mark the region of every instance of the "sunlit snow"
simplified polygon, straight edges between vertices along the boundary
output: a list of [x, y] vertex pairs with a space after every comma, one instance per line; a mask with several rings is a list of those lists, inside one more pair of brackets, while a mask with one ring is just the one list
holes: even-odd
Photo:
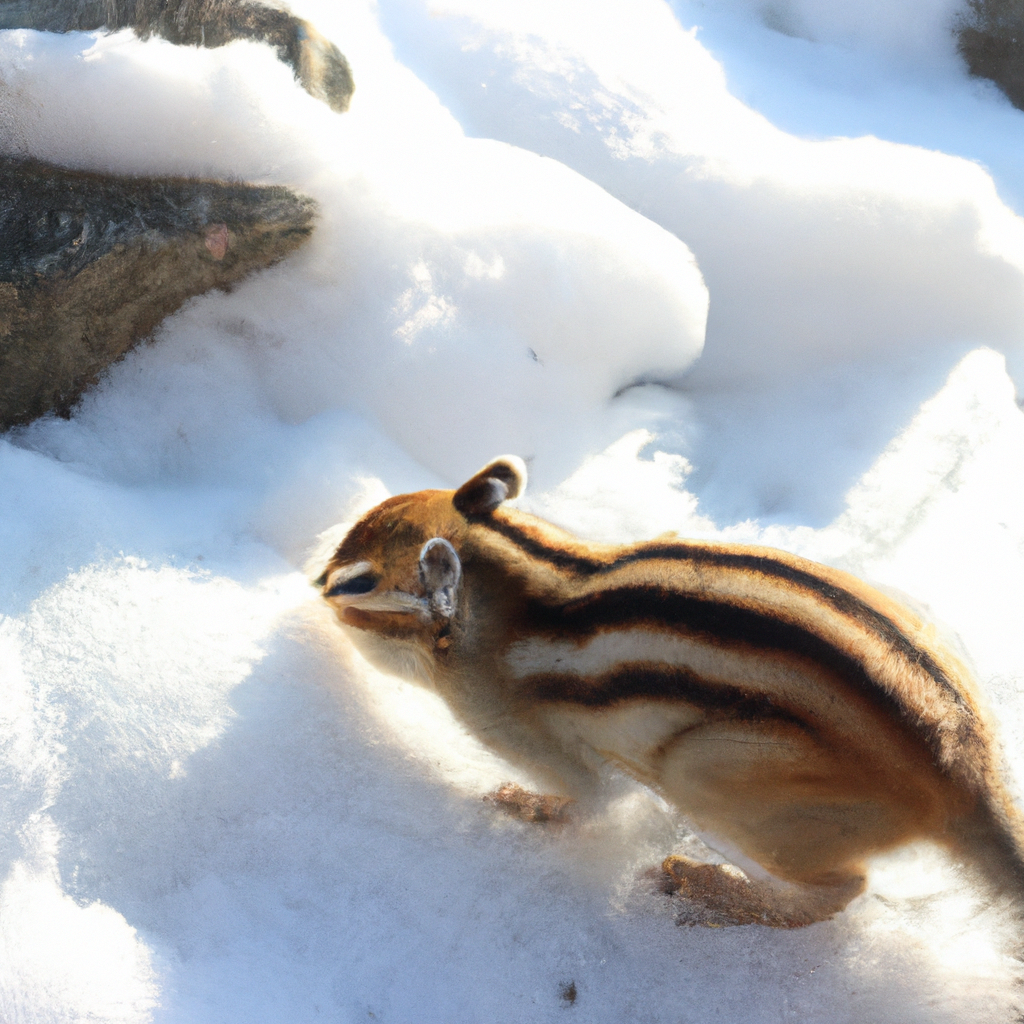
[[607, 806], [557, 832], [502, 819], [480, 797], [516, 773], [464, 733], [432, 695], [369, 669], [349, 648], [306, 580], [333, 526], [394, 492], [456, 484], [506, 450], [528, 458], [533, 484], [522, 505], [596, 540], [628, 540], [667, 531], [772, 544], [849, 569], [928, 608], [973, 663], [999, 723], [1017, 796], [1024, 794], [1024, 417], [1015, 399], [1024, 389], [1024, 119], [991, 84], [967, 79], [948, 32], [950, 0], [874, 3], [657, 0], [314, 0], [294, 6], [347, 54], [358, 86], [349, 114], [337, 115], [304, 93], [268, 48], [245, 42], [206, 51], [118, 35], [0, 32], [0, 150], [120, 173], [200, 174], [286, 184], [317, 199], [320, 219], [309, 246], [233, 291], [193, 300], [109, 373], [67, 420], [48, 418], [0, 437], [0, 1019], [13, 1022], [365, 1022], [464, 1024], [477, 1021], [974, 1023], [1013, 1020], [1021, 981], [1008, 919], [932, 849], [909, 848], [876, 864], [869, 890], [835, 920], [798, 931], [682, 928], [640, 874], [694, 840], [657, 797], [610, 773]]

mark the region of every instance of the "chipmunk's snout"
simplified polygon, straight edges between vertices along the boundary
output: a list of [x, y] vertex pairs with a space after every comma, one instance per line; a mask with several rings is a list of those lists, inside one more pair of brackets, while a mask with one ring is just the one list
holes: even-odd
[[425, 624], [450, 619], [456, 614], [462, 577], [461, 561], [452, 544], [444, 538], [434, 536], [420, 547], [417, 562], [405, 563], [405, 569], [380, 572], [370, 561], [361, 561], [341, 566], [327, 572], [317, 581], [321, 586], [321, 596], [333, 604], [344, 622], [367, 627], [375, 613], [413, 615]]

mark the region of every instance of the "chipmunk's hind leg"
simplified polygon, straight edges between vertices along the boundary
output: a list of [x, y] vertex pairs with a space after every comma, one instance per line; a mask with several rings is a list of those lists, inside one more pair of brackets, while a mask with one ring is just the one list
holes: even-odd
[[662, 864], [665, 891], [683, 898], [688, 904], [678, 923], [715, 927], [754, 924], [780, 928], [797, 928], [831, 918], [863, 891], [866, 882], [863, 873], [837, 874], [815, 885], [799, 885], [771, 880], [753, 879], [731, 865], [708, 864], [680, 856], [669, 856]]
[[[716, 837], [740, 857], [738, 862], [757, 871], [751, 878], [732, 866], [708, 865], [672, 856], [663, 865], [671, 886], [699, 909], [695, 923], [722, 924], [759, 923], [775, 927], [799, 927], [834, 916], [863, 890], [865, 858], [928, 833], [930, 800], [919, 796], [911, 761], [878, 774], [867, 759], [840, 747], [823, 743], [796, 723], [775, 720], [750, 722], [722, 720], [685, 731], [664, 753], [661, 764], [662, 791], [706, 835]], [[895, 777], [900, 786], [886, 784]]]

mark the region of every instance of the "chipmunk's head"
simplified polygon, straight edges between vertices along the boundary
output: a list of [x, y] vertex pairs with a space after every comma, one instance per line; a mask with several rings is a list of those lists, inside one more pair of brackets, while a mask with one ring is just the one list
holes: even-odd
[[516, 456], [503, 456], [490, 462], [456, 491], [424, 491], [390, 498], [367, 513], [351, 529], [316, 582], [324, 599], [329, 603], [364, 655], [377, 666], [405, 677], [430, 681], [438, 655], [443, 656], [451, 641], [452, 629], [460, 617], [462, 570], [458, 547], [473, 518], [490, 515], [501, 503], [522, 493], [526, 480], [525, 464]]

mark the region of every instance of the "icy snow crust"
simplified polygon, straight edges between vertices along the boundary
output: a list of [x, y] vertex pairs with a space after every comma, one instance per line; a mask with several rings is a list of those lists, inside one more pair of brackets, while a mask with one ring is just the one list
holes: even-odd
[[641, 871], [694, 842], [661, 801], [609, 773], [605, 809], [557, 832], [501, 819], [479, 797], [516, 774], [462, 732], [430, 694], [372, 671], [346, 646], [303, 574], [318, 535], [390, 493], [459, 483], [489, 457], [510, 450], [532, 459], [529, 507], [594, 539], [630, 539], [664, 532], [767, 542], [830, 562], [912, 595], [959, 636], [997, 713], [1017, 794], [1023, 792], [1024, 422], [1024, 226], [1023, 119], [993, 88], [964, 78], [948, 37], [948, 0], [884, 4], [523, 0], [297, 4], [349, 56], [359, 88], [342, 118], [308, 97], [267, 49], [244, 43], [202, 52], [117, 36], [0, 33], [0, 140], [3, 150], [106, 171], [222, 175], [291, 185], [319, 200], [320, 227], [306, 250], [234, 291], [194, 300], [108, 375], [68, 421], [48, 419], [0, 439], [0, 1016], [4, 1022], [460, 1022], [585, 1020], [599, 1022], [1001, 1022], [1013, 1019], [1021, 972], [1008, 953], [1011, 924], [930, 849], [909, 849], [876, 865], [870, 890], [836, 920], [796, 932], [676, 928], [669, 904], [637, 881]]

